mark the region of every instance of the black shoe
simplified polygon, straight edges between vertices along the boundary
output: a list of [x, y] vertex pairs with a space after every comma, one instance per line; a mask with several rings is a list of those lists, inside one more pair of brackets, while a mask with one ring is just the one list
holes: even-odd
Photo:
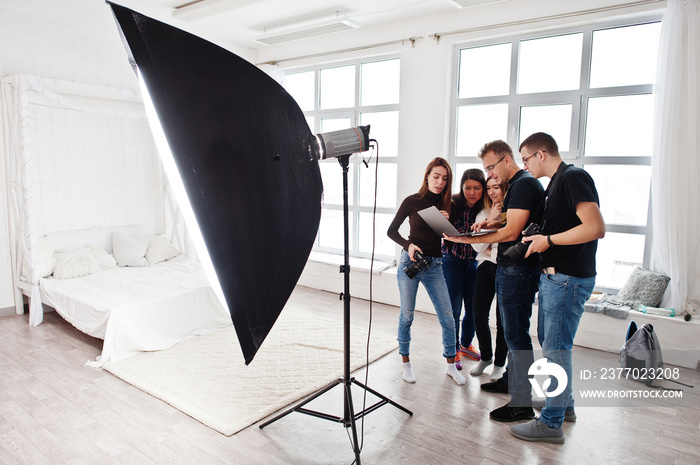
[[501, 377], [497, 381], [481, 384], [481, 390], [492, 393], [503, 393], [508, 394], [508, 386]]
[[534, 410], [530, 407], [511, 407], [507, 404], [490, 412], [490, 418], [496, 421], [503, 422], [511, 422], [532, 419], [535, 417]]

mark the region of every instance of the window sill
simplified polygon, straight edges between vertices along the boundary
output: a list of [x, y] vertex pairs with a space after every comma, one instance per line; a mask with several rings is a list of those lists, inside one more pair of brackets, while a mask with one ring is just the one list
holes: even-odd
[[[372, 260], [366, 258], [350, 257], [349, 259], [351, 272], [354, 270], [369, 272], [371, 268], [374, 275], [388, 272], [395, 272], [396, 268], [396, 260], [379, 260], [375, 259], [372, 267]], [[312, 251], [309, 256], [308, 261], [317, 263], [340, 266], [344, 264], [344, 257], [343, 255]]]

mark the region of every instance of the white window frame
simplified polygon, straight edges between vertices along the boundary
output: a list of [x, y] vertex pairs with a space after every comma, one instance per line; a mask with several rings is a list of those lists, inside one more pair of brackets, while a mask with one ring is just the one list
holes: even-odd
[[[359, 126], [361, 113], [388, 111], [394, 111], [398, 113], [400, 121], [400, 103], [389, 104], [360, 106], [361, 87], [361, 65], [401, 58], [397, 53], [379, 56], [367, 57], [350, 60], [308, 66], [296, 68], [289, 68], [284, 70], [285, 75], [314, 71], [314, 110], [304, 111], [305, 117], [313, 117], [314, 127], [310, 128], [314, 134], [321, 133], [321, 120], [333, 118], [350, 118], [352, 127]], [[355, 65], [355, 98], [353, 107], [329, 109], [320, 109], [320, 71], [325, 69], [348, 66]], [[360, 206], [360, 169], [372, 170], [372, 177], [376, 167], [371, 163], [368, 169], [362, 161], [369, 158], [371, 152], [364, 152], [363, 154], [351, 156], [349, 166], [350, 180], [352, 184], [348, 186], [350, 194], [348, 212], [350, 216], [350, 255], [354, 257], [370, 258], [373, 254], [359, 250], [360, 231], [359, 226], [359, 218], [361, 213], [374, 213], [373, 206]], [[382, 157], [382, 140], [377, 140], [379, 147], [379, 156], [371, 161], [383, 164], [393, 164], [397, 166], [397, 173], [400, 156], [392, 157]], [[321, 247], [318, 234], [313, 249], [314, 251], [338, 254], [344, 253], [342, 248]], [[396, 204], [389, 207], [376, 206], [376, 213], [394, 215], [398, 204]], [[343, 212], [343, 204], [329, 204], [324, 202], [323, 210]], [[390, 260], [394, 258], [393, 249], [391, 254], [376, 253], [375, 258], [383, 260]], [[342, 184], [342, 169], [338, 165], [338, 184]], [[377, 237], [386, 233], [382, 230], [376, 230]], [[334, 163], [331, 159], [319, 163]], [[372, 139], [372, 132], [370, 127], [370, 139]]]
[[[589, 88], [593, 32], [601, 30], [652, 23], [661, 21], [661, 15], [652, 15], [634, 19], [617, 20], [576, 27], [569, 27], [512, 36], [504, 38], [480, 40], [459, 45], [455, 47], [454, 63], [456, 63], [452, 89], [451, 159], [452, 165], [463, 164], [482, 164], [477, 156], [457, 156], [457, 114], [459, 105], [468, 105], [504, 103], [509, 104], [507, 142], [516, 153], [519, 145], [519, 119], [521, 107], [540, 104], [547, 105], [562, 103], [572, 105], [572, 120], [569, 147], [560, 147], [560, 154], [566, 162], [581, 167], [585, 165], [622, 165], [651, 166], [651, 156], [623, 156], [619, 157], [609, 156], [602, 157], [584, 156], [585, 133], [589, 99], [599, 97], [653, 94], [653, 84], [597, 88]], [[519, 46], [520, 41], [571, 34], [583, 33], [583, 48], [579, 89], [567, 91], [548, 92], [527, 94], [517, 94]], [[510, 87], [508, 95], [470, 98], [460, 98], [458, 93], [461, 50], [471, 48], [502, 44], [512, 42], [511, 55]], [[607, 233], [619, 233], [644, 235], [643, 267], [648, 268], [650, 263], [652, 238], [651, 197], [645, 226], [606, 223]], [[617, 289], [596, 286], [600, 291], [616, 293]]]

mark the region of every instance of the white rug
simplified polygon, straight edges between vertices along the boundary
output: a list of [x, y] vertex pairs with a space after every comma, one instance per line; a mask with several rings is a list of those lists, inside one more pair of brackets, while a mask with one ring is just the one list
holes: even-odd
[[[250, 365], [245, 366], [235, 331], [232, 326], [183, 341], [164, 351], [147, 352], [104, 366], [105, 370], [140, 389], [164, 401], [206, 425], [228, 436], [233, 434], [331, 383], [343, 375], [343, 323], [317, 318], [293, 308], [283, 312]], [[355, 370], [365, 365], [366, 357], [367, 328], [351, 326], [351, 369]], [[395, 336], [373, 331], [370, 343], [370, 362], [398, 347]]]

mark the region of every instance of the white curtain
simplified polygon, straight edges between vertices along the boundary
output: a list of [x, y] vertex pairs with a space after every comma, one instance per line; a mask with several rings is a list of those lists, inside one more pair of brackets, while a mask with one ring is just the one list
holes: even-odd
[[37, 234], [35, 229], [33, 179], [29, 169], [29, 165], [33, 152], [30, 135], [28, 84], [25, 75], [20, 75], [2, 79], [3, 128], [5, 151], [7, 159], [8, 205], [11, 231], [10, 236], [16, 242], [12, 244], [14, 261], [13, 268], [15, 286], [21, 279], [25, 279], [30, 292], [30, 310], [29, 323], [35, 327], [43, 321], [43, 312], [39, 287], [37, 243]]
[[671, 279], [662, 304], [665, 308], [673, 308], [680, 312], [684, 310], [697, 314], [700, 310], [700, 207], [700, 93], [700, 0], [668, 0], [667, 8], [663, 17], [656, 87], [656, 113], [652, 165], [653, 257], [653, 269], [668, 275]]

